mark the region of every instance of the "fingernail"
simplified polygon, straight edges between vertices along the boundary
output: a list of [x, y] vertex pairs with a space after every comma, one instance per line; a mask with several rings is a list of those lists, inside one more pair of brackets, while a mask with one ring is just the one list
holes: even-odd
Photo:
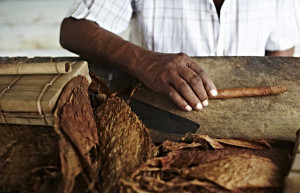
[[213, 89], [210, 91], [210, 94], [213, 96], [217, 96], [218, 94], [217, 90]]
[[208, 100], [204, 100], [202, 103], [204, 107], [207, 106], [208, 106]]
[[201, 110], [203, 107], [201, 103], [199, 103], [196, 105], [196, 109]]
[[188, 111], [192, 111], [192, 107], [188, 105], [184, 108]]

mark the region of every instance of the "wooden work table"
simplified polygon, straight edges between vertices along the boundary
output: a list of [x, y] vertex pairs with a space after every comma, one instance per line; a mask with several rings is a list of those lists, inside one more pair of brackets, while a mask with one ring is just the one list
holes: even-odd
[[[206, 134], [212, 137], [231, 138], [264, 138], [279, 139], [295, 141], [296, 136], [296, 132], [300, 127], [300, 58], [281, 58], [259, 57], [205, 57], [201, 58], [193, 58], [197, 63], [203, 67], [206, 72], [213, 80], [219, 89], [228, 88], [248, 87], [267, 86], [284, 86], [288, 88], [288, 91], [280, 95], [274, 96], [210, 100], [209, 106], [200, 111], [186, 112], [179, 109], [168, 97], [157, 94], [144, 87], [135, 91], [134, 98], [187, 118], [201, 124], [200, 128], [197, 132], [202, 134]], [[98, 65], [89, 64], [90, 71], [102, 77], [113, 91], [123, 92], [124, 90], [128, 90], [138, 83], [138, 81], [127, 75], [116, 70], [105, 68]], [[293, 155], [293, 163], [289, 174], [285, 180], [285, 188], [284, 192], [289, 193], [299, 191], [300, 168], [300, 147], [299, 145], [300, 135], [299, 131]], [[0, 57], [0, 63], [15, 62], [36, 62], [59, 61], [77, 61], [82, 59], [75, 57], [62, 57], [58, 58], [42, 57], [32, 58], [20, 57], [16, 58]]]
[[[147, 88], [143, 88], [135, 92], [134, 97], [149, 104], [182, 116], [199, 123], [201, 128], [196, 132], [214, 137], [243, 138], [266, 138], [290, 140], [294, 141], [296, 132], [300, 127], [300, 58], [256, 57], [203, 57], [194, 59], [206, 72], [212, 78], [218, 89], [229, 88], [248, 87], [267, 86], [285, 86], [289, 90], [281, 95], [273, 96], [210, 100], [209, 106], [200, 111], [186, 112], [179, 109], [168, 97], [160, 95], [151, 91]], [[112, 69], [104, 68], [98, 65], [89, 64], [90, 71], [95, 73], [106, 80], [112, 90], [119, 91], [131, 87], [131, 85], [136, 84], [137, 81], [125, 74]], [[79, 60], [78, 58], [62, 57], [58, 58], [42, 57], [32, 59], [24, 58], [1, 58], [0, 62], [13, 61], [34, 61], [38, 62], [54, 60], [55, 61], [69, 60], [70, 61]]]
[[202, 58], [193, 58], [206, 72], [212, 79], [218, 88], [222, 89], [229, 88], [266, 86], [284, 86], [288, 89], [285, 93], [275, 96], [253, 97], [245, 98], [227, 99], [209, 100], [209, 106], [199, 111], [185, 112], [177, 108], [170, 99], [155, 93], [147, 89], [143, 89], [135, 93], [134, 97], [147, 103], [189, 119], [200, 124], [200, 128], [197, 132], [202, 134], [206, 134], [213, 137], [240, 138], [266, 138], [290, 140], [295, 140], [295, 133], [300, 127], [300, 58], [285, 58], [263, 57], [206, 57]]

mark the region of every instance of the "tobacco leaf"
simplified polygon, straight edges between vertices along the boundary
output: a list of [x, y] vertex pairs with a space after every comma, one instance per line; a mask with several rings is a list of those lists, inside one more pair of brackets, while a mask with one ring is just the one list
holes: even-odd
[[207, 162], [205, 159], [210, 159], [206, 156], [206, 152], [210, 152], [209, 151], [191, 150], [179, 150], [177, 151], [173, 151], [168, 153], [167, 156], [161, 157], [160, 159], [160, 163], [161, 167], [166, 168], [170, 168], [174, 167], [177, 168], [188, 167], [188, 166], [202, 163]]
[[206, 142], [214, 149], [222, 149], [223, 147], [216, 139], [212, 138], [207, 135], [203, 135], [190, 133], [191, 136], [194, 142], [201, 142], [205, 141]]
[[143, 84], [139, 82], [139, 83], [133, 85], [132, 88], [132, 89], [129, 96], [132, 97], [134, 94], [136, 90], [140, 90], [140, 89], [142, 85]]
[[216, 149], [222, 149], [223, 147], [217, 140], [206, 135], [203, 135], [191, 133], [187, 133], [184, 137], [180, 138], [182, 139], [182, 142], [177, 142], [168, 140], [164, 141], [161, 145], [163, 151], [171, 151], [183, 149], [192, 148], [198, 148], [207, 149], [211, 148]]
[[195, 193], [200, 192], [214, 192], [223, 193], [227, 193], [231, 192], [210, 182], [206, 181], [201, 181], [196, 179], [188, 181], [180, 176], [178, 176], [168, 181], [166, 181], [159, 178], [161, 177], [155, 176], [156, 177], [152, 176], [143, 175], [136, 179], [136, 181], [128, 180], [121, 179], [120, 182], [121, 186], [120, 191], [121, 193], [126, 192], [126, 193], [131, 192], [145, 193], [152, 192], [181, 192], [179, 193], [186, 192], [191, 192]]
[[[269, 192], [280, 192], [284, 178], [286, 175], [291, 161], [288, 155], [293, 151], [291, 147], [287, 148], [271, 147], [267, 149], [257, 149], [257, 150], [233, 146], [224, 146], [224, 148], [215, 150], [198, 148], [176, 150], [170, 152], [165, 156], [152, 158], [148, 160], [137, 169], [127, 178], [120, 180], [120, 187], [121, 192], [175, 192], [248, 192], [260, 192], [264, 193]], [[189, 170], [194, 167], [206, 166], [210, 169], [209, 167], [215, 167], [215, 163], [222, 160], [227, 164], [226, 159], [230, 158], [228, 163], [231, 164], [231, 157], [242, 156], [236, 164], [237, 167], [241, 163], [241, 167], [244, 167], [244, 161], [252, 156], [258, 159], [258, 163], [252, 160], [250, 163], [262, 165], [260, 161], [268, 163], [265, 166], [271, 163], [271, 166], [275, 166], [274, 172], [269, 175], [265, 173], [269, 178], [275, 179], [270, 181], [279, 184], [272, 187], [268, 187], [268, 183], [264, 184], [263, 187], [247, 187], [230, 190], [209, 179], [203, 178], [201, 179], [196, 176], [183, 176], [182, 169]], [[243, 178], [244, 173], [248, 175], [250, 173], [260, 175], [259, 172], [248, 171], [248, 173], [243, 172], [240, 168], [232, 167], [237, 172], [242, 171], [239, 177]], [[231, 176], [235, 173], [229, 169], [224, 171], [223, 175]], [[196, 181], [200, 181], [198, 185], [192, 184]], [[199, 174], [203, 172], [200, 170], [194, 173]], [[249, 170], [257, 168], [253, 168], [248, 168]], [[245, 161], [249, 163], [249, 159]], [[202, 170], [205, 171], [206, 171], [207, 168]]]
[[55, 126], [54, 124], [55, 131], [60, 135], [59, 144], [61, 167], [63, 178], [63, 192], [68, 193], [72, 191], [75, 184], [75, 180], [79, 173], [83, 175], [86, 185], [90, 190], [95, 192], [100, 189], [95, 184], [97, 185], [96, 174], [99, 164], [97, 158], [97, 151], [99, 143], [96, 124], [94, 120], [93, 112], [89, 101], [88, 92], [88, 82], [84, 76], [79, 76], [72, 79], [65, 87], [58, 101], [57, 108], [54, 115], [55, 119]]
[[224, 144], [234, 146], [247, 148], [252, 149], [267, 149], [271, 147], [271, 144], [276, 143], [278, 143], [278, 140], [260, 139], [234, 139], [220, 138], [222, 139], [214, 138], [210, 137], [206, 135], [197, 134], [193, 133], [189, 133], [184, 137], [186, 140], [187, 141], [191, 141], [201, 143], [207, 143], [214, 149], [220, 149], [225, 148], [221, 145]]
[[109, 89], [105, 82], [98, 76], [92, 73], [90, 73], [90, 76], [92, 80], [92, 82], [89, 87], [89, 96], [90, 100], [93, 110], [97, 110], [95, 109], [100, 106], [112, 93]]
[[157, 157], [159, 158], [150, 159], [136, 170], [129, 178], [124, 179], [124, 178], [120, 180], [120, 192], [211, 192], [228, 193], [229, 191], [225, 189], [220, 186], [213, 183], [205, 180], [191, 179], [185, 179], [180, 173], [180, 168], [170, 168], [162, 167], [160, 161], [165, 157]]
[[184, 177], [200, 179], [205, 179], [213, 182], [229, 190], [236, 190], [242, 188], [246, 188], [279, 187], [282, 185], [279, 180], [278, 176], [275, 175], [277, 171], [277, 166], [269, 159], [251, 155], [243, 154], [239, 155], [230, 156], [224, 159], [218, 160], [188, 168], [181, 169], [181, 173]]
[[272, 147], [268, 149], [262, 149], [256, 150], [231, 146], [227, 146], [223, 149], [217, 150], [208, 149], [208, 150], [195, 149], [189, 150], [183, 150], [173, 151], [164, 156], [160, 164], [164, 167], [175, 167], [179, 168], [192, 166], [193, 165], [197, 165], [207, 163], [216, 160], [222, 159], [229, 156], [243, 154], [249, 154], [270, 159], [275, 164], [278, 166], [277, 175], [281, 177], [281, 181], [283, 181], [289, 170], [290, 165], [292, 161], [290, 155], [292, 151], [292, 148]]
[[240, 191], [243, 193], [281, 193], [283, 192], [283, 188], [277, 188], [279, 187], [273, 188], [275, 187], [271, 188], [267, 187], [268, 188], [254, 188], [256, 189], [251, 188], [241, 189]]
[[252, 149], [266, 149], [271, 147], [271, 145], [266, 141], [268, 140], [262, 140], [264, 139], [259, 140], [259, 139], [254, 140], [248, 139], [214, 139], [217, 141], [224, 144], [229, 145], [240, 147], [242, 147]]
[[98, 76], [92, 73], [90, 73], [90, 76], [92, 80], [92, 82], [89, 86], [89, 90], [94, 92], [97, 93], [99, 92], [103, 94], [108, 95], [112, 94], [112, 93], [104, 81], [105, 80], [103, 80]]
[[55, 132], [52, 127], [21, 125], [10, 125], [0, 124], [0, 192], [40, 192], [42, 191], [51, 193], [57, 192], [61, 179], [61, 174], [59, 166], [58, 141], [58, 136]]
[[[214, 149], [220, 149], [225, 148], [221, 145], [224, 144], [238, 147], [242, 147], [252, 149], [266, 149], [271, 147], [272, 140], [258, 139], [225, 139], [227, 138], [221, 139], [213, 138], [206, 135], [195, 134], [193, 133], [187, 133], [184, 138], [183, 136], [184, 142], [181, 143], [171, 142], [168, 140], [164, 142], [163, 146], [164, 150], [168, 151], [177, 150], [181, 149], [186, 148], [200, 147], [207, 148], [205, 144], [211, 145], [210, 146]], [[191, 141], [191, 144], [186, 142]]]
[[152, 142], [147, 129], [144, 125], [132, 111], [130, 107], [122, 100], [118, 97], [108, 98], [100, 107], [98, 107], [95, 113], [95, 118], [98, 129], [101, 144], [100, 147], [100, 155], [99, 160], [100, 164], [100, 174], [99, 172], [101, 186], [104, 193], [109, 192], [118, 192], [117, 182], [122, 177], [127, 176], [137, 167], [149, 158], [153, 157], [157, 153], [157, 149]]
[[198, 142], [187, 143], [174, 142], [167, 140], [163, 142], [162, 145], [161, 145], [164, 151], [171, 151], [183, 149], [189, 148], [202, 147], [205, 145], [202, 143], [196, 143]]

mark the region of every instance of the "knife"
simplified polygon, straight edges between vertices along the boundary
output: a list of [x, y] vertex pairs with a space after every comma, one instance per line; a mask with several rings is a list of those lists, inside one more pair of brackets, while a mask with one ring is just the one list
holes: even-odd
[[159, 144], [166, 140], [176, 141], [178, 142], [183, 141], [184, 137], [186, 133], [195, 133], [200, 126], [199, 124], [183, 117], [177, 115], [161, 109], [140, 101], [133, 98], [129, 98], [128, 103], [132, 110], [139, 118], [145, 125], [149, 130], [150, 136], [152, 140], [155, 144]]

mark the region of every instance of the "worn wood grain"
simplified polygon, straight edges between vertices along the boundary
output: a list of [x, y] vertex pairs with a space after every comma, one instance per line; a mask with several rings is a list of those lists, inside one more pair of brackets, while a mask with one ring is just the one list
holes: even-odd
[[298, 130], [294, 148], [293, 156], [292, 160], [293, 159], [289, 174], [288, 175], [285, 180], [285, 187], [284, 192], [287, 193], [295, 193], [299, 192], [300, 184], [300, 150], [299, 152], [300, 147], [299, 142], [300, 144], [300, 130]]
[[202, 58], [193, 58], [202, 67], [213, 80], [219, 89], [245, 87], [268, 86], [284, 86], [288, 89], [285, 93], [275, 96], [254, 97], [233, 99], [209, 100], [209, 106], [200, 111], [185, 112], [179, 109], [168, 97], [157, 94], [145, 88], [135, 93], [134, 98], [189, 119], [194, 121], [200, 124], [200, 128], [197, 132], [202, 134], [206, 134], [213, 137], [240, 138], [267, 138], [289, 140], [294, 140], [295, 133], [300, 127], [300, 101], [299, 97], [300, 91], [300, 58], [284, 58], [262, 57], [206, 57]]

